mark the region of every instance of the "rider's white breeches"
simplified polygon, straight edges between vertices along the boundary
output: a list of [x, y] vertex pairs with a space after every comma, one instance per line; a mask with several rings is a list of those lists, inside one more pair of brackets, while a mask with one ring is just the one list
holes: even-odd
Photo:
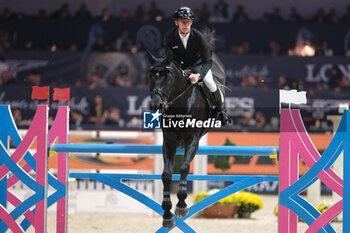
[[[205, 84], [211, 92], [215, 92], [218, 89], [216, 83], [214, 81], [213, 76], [211, 70], [211, 68], [207, 73], [203, 80]], [[223, 94], [219, 88], [221, 99], [222, 104], [224, 102], [224, 98]]]
[[210, 68], [209, 70], [205, 76], [203, 80], [206, 86], [208, 87], [211, 92], [215, 92], [217, 90], [217, 86], [215, 82], [214, 81], [213, 76]]

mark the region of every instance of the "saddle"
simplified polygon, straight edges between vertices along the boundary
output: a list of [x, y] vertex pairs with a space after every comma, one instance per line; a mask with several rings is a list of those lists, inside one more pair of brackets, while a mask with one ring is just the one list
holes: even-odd
[[[218, 107], [216, 107], [216, 102], [214, 96], [207, 86], [205, 84], [203, 80], [204, 79], [200, 79], [197, 84], [201, 91], [203, 96], [208, 104], [209, 109], [213, 111], [214, 110]], [[189, 75], [191, 74], [191, 70], [183, 70], [183, 75], [188, 82], [190, 82], [189, 79]], [[218, 89], [220, 84], [215, 78], [214, 78], [215, 83], [218, 85]]]
[[[226, 74], [224, 66], [220, 59], [217, 56], [215, 52], [213, 52], [212, 55], [212, 65], [211, 69], [213, 76], [214, 81], [224, 96], [225, 96], [225, 88]], [[216, 105], [215, 100], [213, 95], [202, 80], [200, 80], [197, 84], [200, 88], [204, 97], [208, 103], [209, 109], [214, 110], [216, 109]], [[197, 67], [191, 67], [182, 71], [184, 77], [189, 81], [189, 77], [190, 73], [194, 72], [198, 72], [200, 66], [195, 66]]]

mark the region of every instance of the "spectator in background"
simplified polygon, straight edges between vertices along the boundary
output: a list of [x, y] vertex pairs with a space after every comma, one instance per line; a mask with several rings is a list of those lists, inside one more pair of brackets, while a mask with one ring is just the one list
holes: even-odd
[[290, 90], [290, 87], [288, 83], [286, 78], [283, 76], [279, 76], [278, 79], [277, 83], [278, 87], [278, 89], [286, 90]]
[[257, 79], [257, 83], [256, 87], [260, 89], [264, 89], [264, 90], [268, 89], [268, 88], [267, 84], [266, 86], [265, 77], [261, 75], [260, 76], [259, 75]]
[[106, 47], [105, 42], [103, 36], [98, 36], [95, 41], [93, 45], [92, 46], [92, 51], [95, 51], [102, 52], [106, 51]]
[[141, 21], [145, 23], [150, 21], [151, 20], [150, 16], [148, 12], [145, 12], [142, 17]]
[[331, 23], [332, 24], [338, 24], [340, 20], [339, 19], [338, 15], [334, 7], [331, 7], [329, 12], [327, 16], [327, 22]]
[[79, 10], [76, 12], [75, 17], [77, 19], [87, 20], [92, 18], [91, 12], [87, 9], [87, 5], [86, 3], [82, 3], [80, 6]]
[[328, 47], [328, 45], [327, 41], [322, 41], [322, 43], [318, 44], [316, 51], [316, 55], [331, 56], [333, 56], [333, 51], [332, 49]]
[[244, 127], [249, 127], [254, 126], [256, 125], [256, 121], [253, 119], [253, 115], [251, 111], [247, 110], [249, 111], [244, 112], [244, 114], [243, 118], [239, 119], [238, 121], [239, 125], [242, 125]]
[[323, 24], [327, 22], [327, 18], [323, 9], [321, 8], [320, 7], [312, 18], [312, 22], [314, 23]]
[[70, 46], [68, 47], [68, 51], [71, 52], [77, 52], [78, 51], [78, 47], [76, 43], [74, 43], [70, 44]]
[[89, 82], [88, 84], [88, 88], [89, 90], [93, 90], [98, 87], [105, 87], [106, 85], [101, 78], [97, 73], [94, 72], [90, 74]]
[[120, 110], [116, 107], [112, 107], [109, 109], [109, 113], [107, 119], [105, 120], [105, 124], [110, 125], [112, 125], [122, 127], [126, 124], [125, 123], [123, 119], [121, 119], [120, 114]]
[[334, 91], [337, 92], [345, 91], [349, 91], [349, 79], [344, 75], [343, 74], [340, 80], [339, 85], [334, 88]]
[[243, 43], [238, 45], [236, 44], [231, 44], [230, 46], [229, 53], [234, 54], [241, 55], [250, 54], [251, 52], [251, 46], [249, 42], [248, 41], [244, 41]]
[[238, 45], [235, 44], [231, 44], [229, 49], [229, 53], [232, 54], [238, 54]]
[[34, 70], [31, 70], [27, 76], [24, 80], [24, 83], [28, 85], [32, 85], [35, 86], [40, 85], [42, 80], [41, 75], [38, 71]]
[[267, 125], [266, 118], [263, 112], [261, 111], [256, 111], [255, 113], [255, 117], [256, 127], [261, 129], [266, 127]]
[[350, 5], [348, 5], [346, 9], [346, 11], [344, 15], [342, 16], [342, 20], [341, 20], [343, 24], [350, 24]]
[[68, 3], [64, 3], [61, 7], [61, 8], [51, 14], [50, 18], [55, 19], [65, 20], [70, 19], [70, 16], [69, 7]]
[[94, 102], [90, 109], [90, 116], [88, 122], [94, 124], [101, 125], [104, 123], [106, 116], [108, 113], [106, 114], [105, 108], [103, 104], [103, 100], [101, 96], [100, 95], [96, 95], [94, 98]]
[[329, 79], [329, 84], [328, 82], [329, 87], [333, 90], [335, 90], [340, 87], [341, 83], [343, 74], [342, 73], [338, 67], [339, 66], [334, 65], [331, 70], [331, 73]]
[[195, 18], [198, 19], [200, 18], [200, 10], [197, 8], [196, 7], [193, 11]]
[[102, 9], [101, 15], [97, 17], [97, 20], [99, 20], [103, 22], [107, 22], [113, 19], [112, 18], [112, 17], [109, 10], [107, 8], [103, 8], [105, 9]]
[[121, 30], [120, 36], [116, 41], [116, 51], [127, 52], [129, 52], [131, 49], [132, 45], [132, 41], [130, 37], [129, 36], [129, 31], [125, 28]]
[[82, 129], [82, 126], [87, 123], [84, 118], [83, 114], [78, 110], [73, 109], [71, 110], [70, 111], [70, 116], [69, 121], [70, 127], [73, 127], [75, 129]]
[[136, 9], [135, 14], [135, 16], [134, 14], [136, 20], [139, 21], [141, 21], [144, 14], [146, 13], [144, 9], [144, 5], [143, 4], [139, 4]]
[[8, 40], [7, 35], [6, 37], [6, 32], [0, 30], [0, 52], [4, 52], [12, 47], [11, 46], [11, 45], [9, 41]]
[[36, 18], [41, 20], [45, 20], [49, 18], [48, 17], [47, 13], [45, 9], [39, 9], [38, 13]]
[[350, 46], [347, 50], [346, 48], [345, 55], [346, 57], [350, 57]]
[[211, 15], [209, 8], [207, 3], [202, 3], [200, 11], [199, 20], [206, 22], [208, 21]]
[[291, 89], [294, 89], [300, 91], [306, 90], [304, 88], [304, 82], [302, 78], [298, 78], [294, 80], [293, 80], [291, 84]]
[[276, 7], [273, 10], [272, 14], [270, 15], [270, 19], [272, 23], [282, 23], [284, 22], [283, 17], [282, 17], [280, 8]]
[[267, 50], [266, 48], [265, 54], [272, 56], [277, 56], [281, 55], [282, 51], [281, 50], [281, 45], [276, 41], [278, 40], [271, 40], [268, 45]]
[[266, 12], [263, 14], [262, 23], [266, 24], [271, 23], [271, 19], [270, 14], [269, 14]]
[[250, 75], [245, 77], [244, 77], [241, 83], [241, 87], [256, 87], [257, 83], [256, 78], [254, 76]]
[[235, 11], [234, 15], [232, 19], [232, 22], [237, 23], [244, 23], [249, 21], [249, 17], [248, 16], [245, 12], [244, 7], [242, 5], [238, 5], [240, 6], [237, 6], [236, 13]]
[[217, 9], [218, 10], [215, 10], [214, 14], [209, 18], [209, 22], [212, 23], [223, 23], [227, 21], [223, 16], [221, 11]]
[[128, 71], [126, 70], [121, 70], [119, 74], [115, 77], [114, 82], [112, 84], [113, 86], [120, 87], [130, 87], [132, 86], [132, 82], [130, 80], [128, 75]]
[[4, 71], [0, 73], [0, 86], [14, 84], [16, 84], [16, 80], [12, 75], [11, 71], [7, 69], [7, 70]]
[[214, 12], [220, 11], [221, 14], [220, 14], [227, 22], [230, 19], [231, 15], [231, 14], [229, 6], [225, 1], [226, 0], [217, 0], [217, 1], [214, 5]]
[[29, 41], [26, 41], [24, 45], [24, 49], [25, 51], [29, 51], [34, 50], [34, 45], [32, 40], [27, 40]]
[[14, 15], [12, 11], [9, 7], [5, 7], [3, 10], [3, 13], [0, 15], [0, 19], [3, 20], [11, 20], [16, 18], [15, 13]]
[[20, 109], [13, 109], [12, 111], [12, 115], [15, 123], [17, 127], [21, 127], [30, 126], [31, 122], [31, 120], [22, 119], [22, 113]]
[[155, 21], [159, 21], [163, 19], [164, 19], [164, 14], [162, 10], [158, 9], [156, 1], [151, 1], [150, 5], [149, 16], [151, 20]]
[[9, 66], [6, 64], [5, 59], [4, 57], [0, 57], [0, 86], [12, 84], [15, 84], [16, 82], [16, 81], [11, 72], [9, 69]]
[[123, 9], [119, 18], [121, 21], [130, 21], [131, 19], [131, 17], [128, 9], [124, 8], [126, 9]]
[[303, 17], [300, 15], [295, 7], [292, 7], [290, 13], [289, 17], [288, 18], [288, 22], [291, 23], [299, 23], [303, 22]]

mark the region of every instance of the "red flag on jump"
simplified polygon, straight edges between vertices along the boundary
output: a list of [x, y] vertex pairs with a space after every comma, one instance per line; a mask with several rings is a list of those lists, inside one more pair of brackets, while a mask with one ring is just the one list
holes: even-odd
[[70, 102], [70, 88], [54, 88], [53, 100], [63, 100], [61, 101], [67, 100], [68, 102], [68, 106]]
[[49, 97], [50, 87], [48, 86], [41, 87], [37, 86], [33, 86], [32, 89], [32, 99], [47, 100], [49, 100]]

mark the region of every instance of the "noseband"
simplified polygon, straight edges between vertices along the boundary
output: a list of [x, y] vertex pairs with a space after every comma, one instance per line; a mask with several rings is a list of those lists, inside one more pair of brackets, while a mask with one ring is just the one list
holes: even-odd
[[159, 88], [156, 89], [154, 89], [151, 93], [151, 97], [152, 99], [154, 95], [159, 95], [161, 98], [162, 100], [164, 96], [167, 100], [168, 98], [168, 94], [166, 92]]

